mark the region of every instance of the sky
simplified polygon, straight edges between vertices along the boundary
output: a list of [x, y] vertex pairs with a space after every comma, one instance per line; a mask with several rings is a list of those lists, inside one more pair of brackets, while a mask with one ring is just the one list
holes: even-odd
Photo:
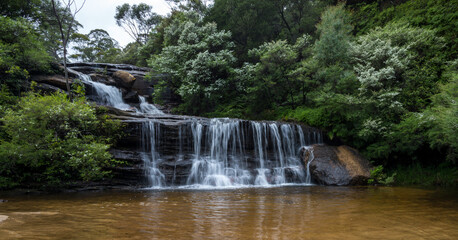
[[[116, 7], [125, 3], [134, 4], [144, 3], [152, 6], [154, 12], [161, 15], [165, 15], [170, 12], [170, 6], [163, 0], [86, 0], [85, 5], [76, 16], [76, 20], [85, 28], [80, 28], [78, 32], [85, 34], [89, 33], [92, 29], [105, 29], [110, 35], [113, 38], [123, 47], [127, 45], [130, 42], [134, 41], [122, 28], [116, 25], [116, 21], [114, 18], [116, 10]], [[82, 3], [82, 0], [78, 0], [77, 3]]]

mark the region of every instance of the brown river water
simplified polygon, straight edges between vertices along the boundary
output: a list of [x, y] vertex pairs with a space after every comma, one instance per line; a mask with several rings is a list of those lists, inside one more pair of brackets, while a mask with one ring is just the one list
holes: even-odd
[[334, 187], [312, 186], [290, 186], [290, 187], [211, 190], [176, 189], [162, 190], [85, 192], [54, 194], [24, 195], [0, 194], [0, 198], [8, 202], [0, 202], [0, 239], [289, 239], [458, 239], [458, 190], [405, 188], [395, 187]]

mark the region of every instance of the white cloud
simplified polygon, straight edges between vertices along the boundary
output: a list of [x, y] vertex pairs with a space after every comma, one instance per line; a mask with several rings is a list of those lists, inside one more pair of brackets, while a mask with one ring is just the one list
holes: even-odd
[[[114, 18], [116, 10], [116, 7], [125, 3], [134, 4], [144, 3], [153, 6], [153, 11], [161, 15], [165, 15], [170, 12], [170, 8], [164, 0], [119, 0], [87, 0], [84, 6], [76, 16], [76, 20], [84, 26], [78, 32], [86, 34], [95, 29], [105, 29], [109, 33], [112, 38], [116, 39], [121, 46], [125, 47], [128, 43], [134, 41], [129, 36], [122, 28], [117, 26]], [[80, 5], [83, 0], [77, 0]]]

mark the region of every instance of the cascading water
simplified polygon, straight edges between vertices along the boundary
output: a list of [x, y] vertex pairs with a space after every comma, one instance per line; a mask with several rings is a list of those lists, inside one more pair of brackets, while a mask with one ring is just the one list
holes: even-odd
[[310, 164], [314, 159], [314, 155], [313, 148], [312, 148], [308, 146], [303, 146], [302, 149], [306, 155], [306, 156], [308, 155], [306, 162], [306, 177], [305, 182], [306, 184], [310, 184], [312, 183], [311, 179], [310, 168]]
[[113, 86], [111, 86], [101, 83], [93, 81], [89, 75], [84, 74], [80, 73], [79, 78], [85, 83], [91, 86], [95, 90], [96, 94], [96, 102], [102, 105], [110, 106], [118, 109], [125, 110], [134, 110], [138, 113], [156, 115], [160, 115], [164, 114], [164, 113], [151, 104], [149, 104], [143, 96], [139, 96], [140, 103], [139, 108], [130, 105], [124, 102], [121, 90]]
[[159, 141], [160, 135], [160, 124], [152, 121], [142, 123], [142, 148], [144, 152], [142, 152], [142, 159], [145, 165], [146, 175], [149, 181], [149, 185], [152, 187], [161, 187], [165, 185], [165, 175], [161, 173], [157, 165], [159, 160], [160, 160], [160, 156], [156, 145]]
[[[215, 186], [219, 187], [253, 185], [266, 186], [293, 183], [309, 183], [310, 174], [304, 170], [304, 164], [301, 160], [300, 155], [302, 148], [306, 145], [304, 133], [299, 125], [255, 122], [246, 122], [250, 125], [244, 125], [242, 120], [226, 119], [211, 119], [207, 126], [195, 120], [191, 125], [194, 148], [193, 163], [186, 184], [193, 185]], [[319, 143], [318, 138], [312, 139], [307, 144]], [[251, 155], [244, 152], [251, 152]]]
[[160, 115], [164, 114], [163, 112], [158, 109], [153, 105], [147, 102], [144, 96], [139, 96], [140, 102], [139, 110], [136, 111], [142, 113], [147, 114]]
[[95, 91], [97, 93], [96, 98], [97, 103], [114, 107], [123, 110], [127, 110], [131, 109], [131, 106], [125, 103], [122, 98], [122, 92], [117, 88], [113, 86], [109, 86], [102, 83], [97, 82], [93, 81], [92, 80], [90, 76], [85, 74], [79, 74], [79, 78], [84, 82], [90, 85]]

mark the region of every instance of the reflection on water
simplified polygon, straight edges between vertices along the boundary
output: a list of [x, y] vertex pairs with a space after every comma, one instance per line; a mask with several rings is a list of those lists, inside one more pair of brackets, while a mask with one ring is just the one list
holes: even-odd
[[0, 203], [0, 239], [167, 239], [458, 239], [458, 197], [456, 191], [430, 190], [408, 188], [368, 187], [330, 187], [311, 186], [307, 187], [255, 188], [222, 190], [162, 190], [131, 192], [117, 192], [83, 193], [29, 196], [5, 196], [8, 202]]

